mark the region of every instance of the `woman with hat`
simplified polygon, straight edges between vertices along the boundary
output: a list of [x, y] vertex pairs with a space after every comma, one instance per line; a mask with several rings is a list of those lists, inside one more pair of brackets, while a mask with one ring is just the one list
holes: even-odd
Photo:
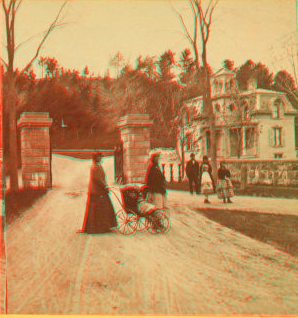
[[166, 187], [166, 181], [164, 176], [159, 167], [160, 153], [154, 153], [153, 155], [152, 153], [150, 160], [151, 162], [149, 167], [147, 171], [145, 183], [146, 183], [147, 188], [151, 195], [151, 202], [158, 208], [162, 209], [165, 207]]
[[88, 196], [85, 215], [82, 230], [81, 232], [92, 234], [107, 233], [113, 228], [117, 227], [117, 222], [116, 217], [112, 203], [109, 196], [109, 191], [108, 186], [106, 180], [106, 176], [101, 164], [102, 162], [102, 153], [94, 153], [92, 157], [92, 165], [91, 169]]

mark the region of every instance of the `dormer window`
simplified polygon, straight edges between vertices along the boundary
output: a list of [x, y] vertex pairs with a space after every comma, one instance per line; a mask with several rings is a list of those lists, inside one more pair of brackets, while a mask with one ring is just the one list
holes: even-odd
[[272, 114], [273, 118], [282, 118], [283, 116], [283, 105], [282, 101], [278, 99], [278, 100], [275, 101], [273, 105], [273, 112]]

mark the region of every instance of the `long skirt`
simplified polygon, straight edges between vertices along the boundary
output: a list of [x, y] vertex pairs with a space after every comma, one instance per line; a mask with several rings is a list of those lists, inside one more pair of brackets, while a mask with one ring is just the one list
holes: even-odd
[[214, 193], [213, 185], [212, 180], [209, 173], [207, 171], [203, 171], [201, 179], [201, 193], [204, 194], [210, 194]]
[[94, 234], [105, 233], [110, 232], [111, 229], [117, 227], [117, 222], [115, 212], [112, 203], [108, 194], [106, 193], [101, 193], [98, 195], [89, 195], [88, 198], [82, 231], [89, 234]]
[[223, 179], [218, 179], [217, 188], [217, 195], [219, 199], [229, 198], [234, 196], [234, 191], [232, 183], [230, 179], [226, 179], [222, 180]]
[[152, 204], [158, 209], [164, 209], [166, 206], [166, 195], [165, 195], [158, 193], [150, 193], [148, 200], [148, 202]]

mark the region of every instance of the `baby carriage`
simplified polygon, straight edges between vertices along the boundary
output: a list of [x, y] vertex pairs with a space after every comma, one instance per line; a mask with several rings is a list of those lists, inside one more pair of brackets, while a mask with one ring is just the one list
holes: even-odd
[[167, 208], [159, 209], [148, 201], [149, 194], [145, 185], [141, 184], [130, 184], [119, 187], [119, 193], [117, 193], [115, 188], [110, 188], [111, 192], [120, 204], [120, 208], [116, 212], [118, 224], [118, 231], [122, 234], [127, 235], [131, 235], [137, 232], [142, 232], [146, 230], [152, 234], [159, 234], [166, 233], [170, 228], [170, 219], [167, 213]]

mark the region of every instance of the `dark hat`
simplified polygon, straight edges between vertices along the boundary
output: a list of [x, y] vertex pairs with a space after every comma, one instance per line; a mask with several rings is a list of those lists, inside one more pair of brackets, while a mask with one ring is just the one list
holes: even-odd
[[96, 162], [101, 160], [102, 158], [102, 153], [98, 152], [96, 152], [92, 154], [92, 158], [94, 162], [95, 161]]
[[161, 155], [161, 153], [159, 152], [155, 152], [157, 153], [153, 153], [150, 158], [151, 163], [152, 162], [156, 162], [159, 158]]
[[191, 158], [194, 158], [195, 156], [194, 152], [193, 154], [192, 152], [190, 155]]

